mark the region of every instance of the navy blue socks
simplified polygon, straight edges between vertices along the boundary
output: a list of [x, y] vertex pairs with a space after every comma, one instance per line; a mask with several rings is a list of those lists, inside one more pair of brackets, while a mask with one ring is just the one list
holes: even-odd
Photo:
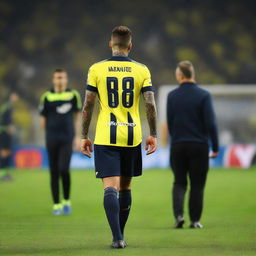
[[118, 197], [118, 191], [113, 187], [109, 187], [104, 190], [104, 206], [107, 218], [112, 232], [113, 238], [114, 241], [121, 240], [123, 240], [123, 236], [121, 232], [119, 218], [119, 213], [120, 211]]
[[119, 197], [120, 213], [119, 218], [120, 216], [120, 225], [121, 233], [124, 234], [124, 231], [125, 225], [128, 219], [130, 211], [132, 200], [131, 194], [131, 190], [123, 190], [119, 192]]

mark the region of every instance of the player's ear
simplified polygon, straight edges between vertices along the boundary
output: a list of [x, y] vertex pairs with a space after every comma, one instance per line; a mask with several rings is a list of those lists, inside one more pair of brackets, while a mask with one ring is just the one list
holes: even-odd
[[176, 79], [178, 82], [179, 84], [181, 80], [181, 73], [179, 69], [180, 68], [176, 68], [175, 73]]
[[110, 40], [109, 42], [109, 46], [112, 50], [113, 45], [112, 40]]
[[132, 43], [129, 43], [128, 47], [128, 51], [131, 51], [132, 47]]

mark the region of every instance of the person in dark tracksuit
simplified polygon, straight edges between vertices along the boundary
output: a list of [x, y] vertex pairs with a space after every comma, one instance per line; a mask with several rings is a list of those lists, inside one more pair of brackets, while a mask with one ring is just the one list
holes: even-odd
[[10, 166], [11, 157], [12, 153], [12, 148], [13, 126], [12, 116], [13, 110], [13, 105], [18, 101], [19, 97], [14, 91], [13, 93], [11, 93], [7, 101], [0, 103], [0, 181], [9, 181], [13, 180], [12, 176], [9, 174], [8, 170]]
[[209, 140], [211, 141], [212, 153], [210, 157], [213, 158], [217, 157], [219, 148], [218, 143], [218, 138], [216, 121], [210, 94], [198, 86], [195, 81], [195, 72], [192, 63], [188, 61], [183, 61], [178, 64], [176, 71], [176, 78], [180, 86], [168, 94], [167, 105], [167, 119], [168, 129], [171, 136], [171, 158], [170, 156], [171, 166], [174, 174], [173, 197], [173, 209], [176, 220], [175, 228], [182, 228], [185, 221], [183, 215], [184, 199], [187, 187], [188, 177], [190, 181], [189, 208], [189, 214], [191, 223], [190, 228], [203, 228], [202, 224], [199, 222], [202, 214], [204, 189], [206, 181], [207, 173], [209, 168]]
[[[41, 126], [46, 130], [46, 146], [48, 154], [50, 171], [51, 189], [54, 206], [53, 207], [53, 214], [58, 215], [62, 214], [69, 215], [71, 212], [70, 191], [71, 183], [69, 168], [72, 152], [72, 146], [78, 151], [80, 144], [80, 130], [81, 120], [80, 116], [81, 104], [81, 99], [79, 94], [76, 90], [72, 90], [67, 87], [68, 80], [66, 71], [62, 69], [56, 69], [53, 75], [53, 88], [47, 91], [41, 96], [40, 103]], [[63, 199], [61, 203], [59, 192], [59, 184], [60, 180], [62, 181], [63, 191]]]

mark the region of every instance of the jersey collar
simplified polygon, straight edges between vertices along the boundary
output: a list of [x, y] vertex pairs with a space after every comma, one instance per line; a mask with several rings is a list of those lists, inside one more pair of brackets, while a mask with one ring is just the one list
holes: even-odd
[[132, 60], [130, 58], [123, 56], [113, 56], [107, 60], [110, 61], [127, 61], [131, 62]]
[[179, 85], [181, 86], [192, 86], [195, 85], [193, 86], [198, 85], [196, 83], [192, 82], [184, 82]]
[[[54, 87], [52, 87], [48, 90], [51, 91], [52, 93], [56, 93], [54, 89]], [[72, 91], [71, 90], [70, 88], [66, 88], [66, 90], [62, 92]]]

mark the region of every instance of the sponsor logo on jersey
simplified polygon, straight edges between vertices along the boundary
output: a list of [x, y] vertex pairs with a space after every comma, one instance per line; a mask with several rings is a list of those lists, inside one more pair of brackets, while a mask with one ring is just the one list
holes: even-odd
[[135, 123], [131, 123], [117, 122], [112, 121], [107, 123], [109, 124], [107, 125], [112, 126], [127, 126], [134, 127], [137, 125]]
[[56, 107], [56, 109], [57, 113], [61, 114], [65, 114], [71, 110], [72, 106], [72, 104], [70, 103], [65, 103], [60, 106]]

